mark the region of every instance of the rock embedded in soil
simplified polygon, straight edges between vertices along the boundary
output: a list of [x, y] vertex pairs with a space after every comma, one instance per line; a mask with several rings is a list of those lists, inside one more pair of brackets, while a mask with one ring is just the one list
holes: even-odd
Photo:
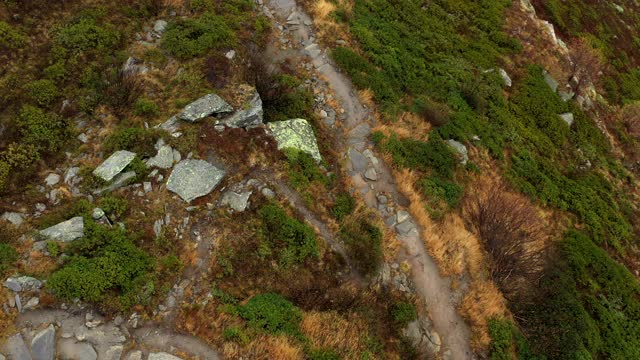
[[121, 173], [131, 162], [135, 158], [136, 154], [125, 150], [121, 150], [114, 153], [106, 160], [92, 172], [94, 175], [104, 180], [105, 181], [109, 181], [113, 180], [115, 176]]
[[318, 162], [322, 160], [313, 130], [310, 124], [305, 119], [293, 119], [289, 120], [268, 123], [267, 127], [271, 130], [280, 150], [286, 148], [294, 148], [304, 152], [310, 155]]
[[49, 325], [48, 327], [37, 334], [33, 339], [31, 343], [31, 350], [34, 360], [53, 360], [55, 357], [55, 329], [53, 325]]
[[240, 110], [229, 117], [220, 121], [229, 127], [236, 128], [241, 128], [257, 126], [263, 123], [263, 112], [262, 101], [257, 91], [256, 90], [248, 103]]
[[54, 173], [50, 173], [45, 179], [45, 184], [48, 186], [53, 186], [59, 183], [60, 179], [61, 179], [60, 175]]
[[451, 139], [450, 139], [446, 141], [449, 146], [455, 150], [458, 154], [460, 158], [460, 163], [464, 165], [466, 165], [469, 159], [468, 155], [468, 151], [465, 145], [455, 140]]
[[173, 150], [171, 146], [165, 145], [161, 138], [156, 145], [157, 150], [157, 154], [149, 159], [148, 159], [146, 163], [148, 167], [155, 167], [163, 169], [167, 169], [172, 167], [174, 163], [174, 157]]
[[2, 214], [1, 219], [7, 221], [15, 226], [20, 226], [24, 222], [24, 218], [22, 214], [14, 212], [6, 212]]
[[84, 218], [79, 216], [60, 223], [46, 229], [40, 231], [40, 234], [50, 239], [59, 241], [68, 242], [78, 239], [84, 236]]
[[7, 339], [4, 345], [3, 352], [7, 355], [9, 359], [14, 360], [33, 360], [26, 345], [21, 335], [19, 333], [12, 336]]
[[179, 195], [184, 201], [189, 202], [199, 197], [209, 194], [221, 181], [226, 174], [224, 170], [218, 168], [203, 160], [188, 159], [182, 161], [176, 165], [167, 182], [167, 189]]
[[4, 286], [15, 292], [28, 291], [32, 291], [39, 290], [42, 286], [42, 282], [39, 280], [32, 277], [26, 276], [19, 276], [17, 277], [10, 277], [5, 281]]
[[248, 201], [252, 193], [251, 191], [238, 192], [234, 191], [226, 191], [222, 197], [220, 204], [223, 206], [227, 206], [237, 212], [241, 212], [245, 211], [248, 205]]
[[184, 110], [177, 116], [181, 120], [192, 122], [197, 122], [211, 115], [223, 113], [228, 113], [233, 111], [233, 108], [224, 100], [219, 96], [215, 94], [208, 94], [186, 106]]
[[574, 121], [574, 117], [573, 113], [563, 113], [558, 116], [570, 127], [573, 123]]

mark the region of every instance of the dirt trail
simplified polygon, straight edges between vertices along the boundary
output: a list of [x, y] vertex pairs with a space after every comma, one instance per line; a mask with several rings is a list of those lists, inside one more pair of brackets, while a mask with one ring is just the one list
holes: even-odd
[[[296, 4], [295, 0], [271, 0], [266, 3], [268, 16], [273, 14], [277, 25], [281, 24], [293, 39], [292, 49], [283, 49], [274, 45], [268, 50], [274, 62], [283, 57], [291, 58], [294, 63], [310, 59], [318, 74], [327, 81], [344, 110], [344, 119], [338, 131], [343, 143], [341, 150], [354, 184], [362, 194], [368, 206], [376, 210], [378, 205], [376, 196], [382, 192], [399, 204], [406, 203], [406, 199], [398, 190], [391, 172], [387, 164], [377, 158], [373, 160], [377, 179], [369, 182], [364, 175], [365, 170], [351, 159], [349, 153], [364, 154], [372, 147], [368, 139], [375, 121], [360, 101], [349, 79], [338, 71], [329, 59], [324, 49], [314, 42], [311, 18]], [[458, 313], [450, 285], [450, 279], [441, 276], [435, 262], [428, 254], [420, 235], [422, 230], [409, 215], [407, 225], [398, 237], [406, 245], [398, 261], [406, 261], [411, 265], [412, 275], [418, 294], [425, 299], [434, 329], [442, 339], [440, 358], [469, 359], [475, 358], [469, 344], [470, 332], [467, 325]], [[398, 228], [395, 223], [391, 222], [389, 226]]]

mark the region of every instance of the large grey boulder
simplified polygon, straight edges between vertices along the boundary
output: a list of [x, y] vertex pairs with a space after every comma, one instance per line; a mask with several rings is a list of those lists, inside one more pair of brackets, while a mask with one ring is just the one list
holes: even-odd
[[313, 129], [309, 123], [303, 119], [293, 119], [284, 121], [272, 122], [266, 125], [271, 131], [278, 145], [278, 149], [290, 148], [294, 148], [309, 154], [318, 162], [322, 161]]
[[459, 155], [461, 164], [466, 165], [469, 159], [468, 155], [468, 151], [465, 145], [455, 140], [451, 139], [450, 139], [446, 141], [448, 145], [456, 151]]
[[182, 360], [182, 359], [173, 355], [166, 353], [160, 352], [162, 353], [153, 353], [149, 354], [148, 360]]
[[251, 99], [242, 110], [239, 110], [228, 118], [221, 121], [223, 123], [232, 128], [241, 128], [255, 126], [259, 125], [263, 123], [263, 114], [262, 101], [257, 91], [256, 91]]
[[85, 342], [76, 342], [76, 340], [71, 338], [66, 339], [62, 339], [58, 344], [58, 355], [60, 360], [97, 360], [97, 354], [93, 347], [89, 344]]
[[68, 242], [78, 239], [84, 236], [84, 218], [79, 216], [60, 223], [46, 229], [40, 231], [40, 234], [50, 239], [59, 241]]
[[3, 221], [4, 220], [9, 222], [15, 226], [20, 226], [24, 222], [24, 218], [22, 214], [14, 212], [6, 212], [0, 217]]
[[189, 202], [194, 199], [209, 194], [220, 182], [226, 174], [224, 170], [218, 168], [203, 160], [188, 159], [182, 161], [175, 166], [167, 182], [167, 189], [179, 195], [184, 201]]
[[4, 286], [15, 292], [28, 291], [34, 291], [39, 290], [42, 286], [42, 282], [39, 280], [32, 277], [26, 276], [19, 276], [17, 277], [11, 277], [5, 280]]
[[182, 120], [190, 122], [196, 122], [214, 114], [233, 112], [233, 108], [229, 104], [216, 94], [208, 94], [186, 106], [182, 112], [177, 117]]
[[32, 340], [31, 345], [31, 349], [32, 355], [34, 360], [54, 360], [56, 351], [55, 348], [55, 329], [53, 325], [50, 325], [49, 327], [43, 330], [36, 335]]
[[9, 359], [14, 360], [33, 360], [26, 345], [20, 333], [18, 333], [8, 338], [5, 343], [3, 351]]
[[135, 158], [136, 154], [125, 150], [121, 150], [114, 153], [106, 160], [92, 172], [94, 175], [106, 181], [110, 181], [117, 175], [123, 171], [131, 162]]

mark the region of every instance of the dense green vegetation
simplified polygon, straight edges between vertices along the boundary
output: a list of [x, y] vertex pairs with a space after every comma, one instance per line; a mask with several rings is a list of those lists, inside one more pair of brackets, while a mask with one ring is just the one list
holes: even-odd
[[640, 54], [640, 30], [640, 20], [637, 15], [638, 5], [630, 3], [622, 3], [622, 12], [611, 2], [543, 0], [537, 3], [537, 10], [542, 12], [562, 33], [568, 36], [579, 37], [587, 39], [591, 46], [595, 48], [606, 57], [608, 65], [604, 85], [609, 100], [617, 103], [640, 100], [640, 72], [637, 68]]
[[[333, 53], [334, 59], [352, 78], [357, 87], [371, 89], [387, 121], [392, 122], [399, 111], [413, 111], [436, 126], [422, 141], [374, 134], [373, 138], [380, 150], [391, 155], [397, 167], [414, 169], [421, 177], [416, 187], [423, 190], [431, 216], [438, 218], [459, 202], [465, 177], [444, 140], [451, 139], [486, 148], [513, 186], [544, 205], [569, 212], [571, 220], [583, 233], [569, 233], [559, 251], [566, 264], [548, 272], [545, 289], [532, 306], [519, 306], [517, 301], [511, 304], [533, 346], [552, 358], [636, 358], [640, 347], [637, 343], [637, 282], [626, 269], [615, 261], [623, 259], [633, 248], [638, 214], [624, 190], [630, 176], [612, 154], [609, 143], [590, 117], [571, 102], [563, 102], [546, 84], [540, 66], [530, 65], [505, 97], [502, 81], [495, 72], [483, 71], [498, 67], [502, 59], [518, 51], [519, 45], [502, 32], [502, 18], [508, 1], [466, 1], [435, 0], [426, 5], [418, 1], [367, 0], [356, 2], [352, 10], [339, 8], [336, 16], [347, 24], [360, 49], [336, 48]], [[606, 54], [616, 70], [610, 73], [609, 97], [616, 102], [635, 99], [638, 83], [634, 78], [632, 51], [625, 45], [623, 54], [612, 52], [618, 41], [611, 38], [622, 30], [614, 22], [615, 7], [605, 3], [594, 6], [589, 2], [541, 1], [563, 32], [578, 36], [591, 32], [589, 39]], [[523, 338], [506, 323], [493, 322], [489, 325], [493, 339], [492, 358], [508, 358], [517, 353], [522, 358], [533, 358]], [[567, 112], [572, 112], [576, 121], [569, 127], [558, 115]], [[633, 24], [638, 22], [625, 12], [624, 18]], [[475, 170], [471, 163], [466, 170]]]
[[391, 314], [393, 318], [396, 323], [403, 327], [409, 323], [417, 319], [418, 315], [415, 307], [413, 304], [405, 302], [399, 302], [393, 305], [391, 310]]
[[261, 239], [259, 249], [260, 255], [264, 257], [275, 255], [280, 265], [285, 268], [302, 263], [309, 257], [317, 257], [319, 252], [315, 233], [312, 228], [296, 219], [291, 217], [281, 208], [275, 204], [269, 204], [264, 206], [259, 210], [259, 214], [262, 221], [262, 230], [260, 234]]
[[182, 20], [169, 24], [166, 33], [163, 38], [162, 43], [163, 48], [176, 57], [184, 59], [204, 54], [208, 50], [216, 48], [223, 48], [234, 44], [236, 40], [235, 35], [225, 17], [207, 13], [198, 18]]
[[290, 302], [279, 294], [269, 293], [254, 296], [249, 300], [247, 304], [239, 308], [240, 316], [246, 320], [249, 327], [261, 331], [276, 335], [281, 334], [290, 335], [296, 337], [300, 336], [299, 324], [302, 319], [302, 312]]
[[8, 244], [0, 243], [0, 274], [2, 274], [9, 269], [18, 258], [18, 255], [16, 251], [12, 246]]

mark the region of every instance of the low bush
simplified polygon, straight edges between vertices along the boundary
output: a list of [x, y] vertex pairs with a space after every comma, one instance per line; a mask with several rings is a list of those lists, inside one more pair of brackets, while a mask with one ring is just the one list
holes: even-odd
[[54, 152], [61, 149], [69, 135], [68, 124], [66, 120], [55, 114], [46, 112], [40, 108], [28, 105], [24, 105], [15, 121], [15, 125], [22, 137], [22, 144], [27, 144], [36, 147], [39, 151], [50, 152]]
[[0, 243], [0, 275], [5, 273], [18, 259], [18, 254], [16, 250], [10, 245], [2, 243]]
[[393, 319], [400, 327], [404, 327], [411, 322], [417, 319], [417, 312], [415, 307], [412, 303], [404, 302], [398, 302], [393, 305], [391, 311], [391, 315]]
[[112, 134], [107, 137], [102, 145], [102, 148], [105, 153], [112, 153], [119, 150], [126, 150], [131, 151], [142, 157], [148, 157], [156, 155], [155, 145], [158, 139], [164, 137], [166, 133], [162, 130], [153, 128], [148, 129], [140, 128], [117, 128]]
[[39, 150], [35, 146], [28, 144], [11, 143], [0, 155], [0, 157], [5, 164], [7, 164], [8, 168], [19, 171], [26, 170], [32, 167], [36, 162], [40, 160]]
[[3, 21], [0, 21], [0, 49], [5, 50], [12, 50], [17, 49], [21, 47], [25, 44], [27, 38], [17, 30], [9, 24]]
[[328, 185], [328, 179], [321, 171], [316, 161], [307, 153], [294, 148], [286, 148], [283, 151], [288, 161], [288, 171], [290, 183], [297, 189], [304, 189], [315, 182], [325, 185]]
[[99, 207], [108, 215], [112, 216], [115, 218], [120, 218], [128, 211], [129, 207], [128, 201], [126, 199], [118, 197], [111, 195], [109, 195], [102, 198], [97, 202]]
[[289, 335], [295, 337], [301, 336], [299, 326], [302, 319], [302, 312], [290, 302], [279, 294], [269, 293], [253, 296], [246, 305], [240, 307], [239, 312], [241, 317], [247, 320], [247, 325], [251, 328], [274, 335]]
[[310, 351], [307, 357], [310, 360], [340, 360], [341, 358], [338, 353], [334, 350], [330, 349], [315, 349]]
[[0, 193], [2, 193], [6, 188], [8, 184], [10, 171], [11, 169], [10, 165], [4, 160], [0, 160]]
[[28, 94], [30, 98], [35, 104], [44, 107], [48, 107], [59, 96], [59, 92], [57, 87], [52, 80], [44, 79], [28, 82], [24, 87]]
[[59, 61], [45, 68], [43, 72], [48, 79], [53, 81], [56, 83], [62, 83], [66, 78], [66, 70], [64, 62]]
[[207, 13], [195, 19], [181, 20], [170, 23], [162, 39], [162, 47], [170, 53], [178, 58], [185, 59], [200, 55], [212, 49], [218, 49], [234, 45], [236, 41], [234, 32], [223, 16], [214, 15]]
[[57, 242], [53, 241], [49, 241], [46, 243], [47, 247], [47, 251], [48, 251], [50, 256], [54, 258], [58, 257], [58, 256], [60, 253], [60, 246]]
[[103, 25], [99, 25], [96, 19], [88, 14], [77, 18], [59, 29], [56, 33], [54, 39], [54, 43], [72, 54], [77, 54], [92, 50], [109, 50], [117, 46], [121, 39], [121, 35], [115, 27], [109, 24]]
[[250, 340], [246, 334], [241, 328], [233, 326], [225, 328], [223, 332], [223, 336], [226, 341], [231, 341], [236, 342], [241, 345], [247, 345]]
[[84, 238], [77, 240], [69, 245], [66, 250], [71, 254], [69, 261], [60, 269], [54, 272], [48, 280], [47, 285], [59, 298], [67, 300], [78, 298], [84, 301], [95, 302], [100, 302], [112, 291], [117, 290], [124, 299], [131, 298], [134, 292], [137, 292], [144, 288], [147, 282], [145, 277], [153, 267], [153, 261], [147, 254], [135, 246], [123, 230], [117, 229], [107, 229], [99, 225], [93, 225], [89, 223]]
[[377, 226], [373, 224], [362, 215], [353, 216], [345, 220], [341, 228], [340, 233], [346, 244], [349, 253], [359, 271], [365, 275], [374, 275], [378, 269], [383, 258], [382, 245], [382, 232]]
[[314, 230], [307, 225], [291, 217], [281, 208], [277, 205], [273, 204], [269, 204], [264, 206], [259, 210], [259, 214], [262, 221], [262, 230], [260, 234], [261, 239], [260, 244], [260, 252], [262, 256], [270, 255], [276, 250], [277, 256], [280, 266], [286, 268], [292, 265], [303, 263], [308, 257], [318, 257], [319, 253]]
[[452, 179], [457, 162], [453, 150], [434, 134], [426, 141], [421, 141], [409, 139], [400, 139], [395, 134], [377, 144], [381, 150], [390, 154], [397, 165], [404, 168], [415, 169], [430, 172], [434, 175], [442, 179]]
[[158, 106], [152, 101], [148, 99], [144, 98], [139, 98], [134, 105], [134, 114], [140, 116], [152, 117], [158, 114], [159, 110]]
[[454, 182], [442, 180], [436, 177], [426, 177], [421, 180], [419, 184], [426, 199], [430, 216], [435, 219], [441, 219], [448, 210], [457, 206], [464, 192], [463, 188]]
[[340, 193], [337, 197], [334, 205], [331, 210], [333, 215], [338, 221], [342, 221], [346, 217], [352, 213], [355, 207], [355, 201], [353, 197], [348, 193]]

